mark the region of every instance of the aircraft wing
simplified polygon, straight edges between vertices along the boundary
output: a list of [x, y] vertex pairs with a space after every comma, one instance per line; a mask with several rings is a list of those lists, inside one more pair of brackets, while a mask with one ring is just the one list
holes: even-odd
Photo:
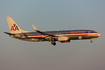
[[57, 38], [58, 36], [51, 35], [40, 31], [38, 30], [37, 29], [32, 23], [32, 25], [34, 30], [39, 33], [43, 35], [44, 36], [49, 39], [53, 38]]

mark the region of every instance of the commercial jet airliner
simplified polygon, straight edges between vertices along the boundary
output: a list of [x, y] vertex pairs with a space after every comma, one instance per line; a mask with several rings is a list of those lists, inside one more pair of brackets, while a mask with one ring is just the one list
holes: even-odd
[[91, 39], [91, 44], [92, 43], [92, 39], [93, 40], [101, 36], [102, 35], [96, 32], [97, 31], [89, 30], [70, 30], [56, 31], [41, 31], [37, 30], [37, 29], [32, 23], [33, 29], [37, 32], [31, 32], [23, 30], [17, 25], [11, 17], [8, 16], [6, 17], [9, 27], [11, 33], [5, 32], [4, 33], [8, 34], [10, 37], [15, 38], [21, 40], [29, 41], [38, 42], [47, 41], [51, 42], [52, 45], [56, 45], [56, 41], [58, 41], [62, 43], [69, 43], [71, 39], [72, 40], [78, 40], [87, 39]]

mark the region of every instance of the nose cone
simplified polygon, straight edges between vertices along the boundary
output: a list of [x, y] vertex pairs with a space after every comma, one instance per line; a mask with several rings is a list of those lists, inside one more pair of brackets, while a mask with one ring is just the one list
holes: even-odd
[[102, 34], [98, 34], [98, 37], [102, 36], [100, 35]]

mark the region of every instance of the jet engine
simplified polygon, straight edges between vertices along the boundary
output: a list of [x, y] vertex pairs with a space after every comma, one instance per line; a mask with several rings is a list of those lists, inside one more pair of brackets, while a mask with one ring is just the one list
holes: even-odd
[[69, 41], [69, 37], [59, 36], [58, 39], [59, 42], [62, 42]]

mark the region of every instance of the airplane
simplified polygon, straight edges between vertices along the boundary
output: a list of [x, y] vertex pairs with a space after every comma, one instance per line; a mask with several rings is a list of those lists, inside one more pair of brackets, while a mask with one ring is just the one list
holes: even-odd
[[8, 16], [6, 17], [9, 27], [11, 33], [5, 32], [4, 33], [8, 34], [10, 37], [21, 40], [29, 41], [38, 42], [47, 41], [51, 42], [51, 44], [55, 46], [56, 45], [56, 41], [58, 41], [62, 43], [68, 43], [72, 40], [80, 40], [87, 39], [91, 39], [91, 44], [92, 43], [92, 39], [93, 40], [101, 36], [102, 35], [93, 30], [69, 30], [57, 31], [59, 30], [55, 31], [43, 31], [37, 30], [37, 28], [32, 24], [34, 31], [35, 31], [37, 32], [32, 32], [23, 30], [18, 26], [10, 16]]

